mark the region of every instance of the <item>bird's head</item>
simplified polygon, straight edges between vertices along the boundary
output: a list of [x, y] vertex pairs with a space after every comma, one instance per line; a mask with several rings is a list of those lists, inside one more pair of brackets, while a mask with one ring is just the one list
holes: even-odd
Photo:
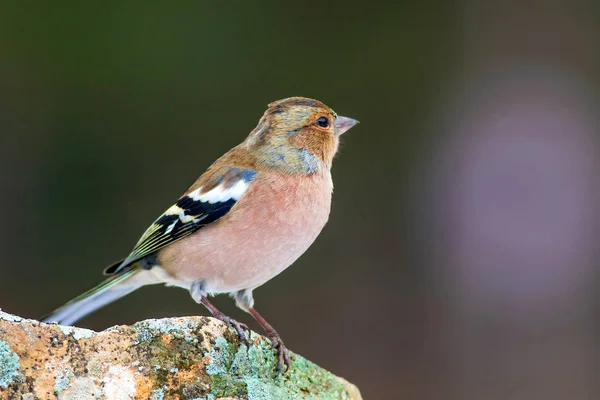
[[321, 102], [316, 100], [300, 97], [291, 97], [271, 103], [256, 127], [246, 140], [245, 145], [255, 153], [260, 162], [270, 167], [286, 170], [286, 172], [311, 174], [325, 168], [329, 169], [339, 144], [339, 136], [359, 122], [353, 119], [339, 116], [330, 108]]

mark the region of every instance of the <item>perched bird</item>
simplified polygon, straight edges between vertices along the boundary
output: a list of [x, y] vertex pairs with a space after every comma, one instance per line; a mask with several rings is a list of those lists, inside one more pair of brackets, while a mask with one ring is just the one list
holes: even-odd
[[206, 306], [213, 316], [232, 326], [244, 342], [247, 326], [223, 314], [208, 299], [209, 295], [228, 293], [234, 298], [238, 307], [252, 315], [266, 332], [278, 354], [278, 372], [290, 363], [286, 348], [277, 332], [254, 308], [253, 290], [279, 274], [301, 256], [315, 240], [328, 220], [333, 187], [330, 169], [341, 135], [359, 122], [353, 119], [340, 116], [320, 101], [301, 97], [293, 97], [271, 103], [256, 127], [243, 142], [226, 153], [211, 165], [190, 188], [147, 229], [129, 255], [123, 260], [104, 269], [109, 278], [99, 285], [62, 306], [42, 320], [69, 325], [99, 308], [145, 285], [162, 283], [187, 289], [195, 301]]

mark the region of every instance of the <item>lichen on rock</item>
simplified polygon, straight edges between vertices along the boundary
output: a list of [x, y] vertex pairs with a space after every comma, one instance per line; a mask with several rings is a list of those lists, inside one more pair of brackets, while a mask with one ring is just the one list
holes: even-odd
[[13, 383], [15, 379], [19, 376], [19, 371], [20, 367], [19, 358], [17, 354], [11, 351], [9, 344], [3, 340], [0, 340], [0, 388], [6, 388], [9, 384]]
[[292, 367], [282, 375], [275, 375], [276, 358], [268, 340], [252, 331], [249, 346], [240, 343], [235, 332], [218, 320], [204, 317], [175, 318], [143, 321], [130, 326], [113, 327], [102, 332], [42, 323], [13, 316], [0, 312], [0, 399], [50, 399], [69, 400], [104, 399], [202, 400], [237, 399], [260, 400], [285, 399], [319, 399], [352, 400], [361, 399], [357, 388], [298, 355], [292, 355]]
[[[271, 348], [262, 339], [248, 348], [244, 345], [238, 346], [227, 342], [226, 338], [218, 337], [215, 341], [212, 351], [206, 354], [213, 360], [207, 365], [207, 372], [213, 378], [212, 394], [217, 397], [247, 396], [248, 400], [268, 400], [306, 398], [329, 400], [350, 399], [349, 395], [342, 384], [329, 373], [298, 355], [294, 355], [291, 367], [286, 373], [278, 375], [274, 373], [277, 364], [277, 360]], [[305, 395], [310, 392], [310, 396]]]

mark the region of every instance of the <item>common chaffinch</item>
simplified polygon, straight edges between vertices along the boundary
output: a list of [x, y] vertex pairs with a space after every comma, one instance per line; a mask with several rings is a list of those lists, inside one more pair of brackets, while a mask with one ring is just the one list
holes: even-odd
[[303, 254], [314, 241], [328, 220], [333, 187], [330, 169], [341, 135], [359, 122], [353, 119], [340, 116], [320, 101], [301, 97], [293, 97], [271, 103], [255, 128], [243, 142], [226, 153], [211, 165], [190, 188], [147, 229], [127, 258], [105, 269], [104, 274], [110, 276], [104, 282], [67, 303], [44, 318], [44, 322], [55, 322], [69, 325], [99, 308], [145, 285], [162, 283], [187, 289], [195, 301], [206, 306], [213, 316], [225, 322], [235, 329], [242, 340], [246, 341], [247, 326], [223, 314], [208, 299], [209, 295], [228, 293], [234, 298], [238, 307], [252, 315], [266, 332], [278, 354], [278, 372], [290, 363], [287, 350], [278, 333], [254, 308], [253, 290], [279, 274]]

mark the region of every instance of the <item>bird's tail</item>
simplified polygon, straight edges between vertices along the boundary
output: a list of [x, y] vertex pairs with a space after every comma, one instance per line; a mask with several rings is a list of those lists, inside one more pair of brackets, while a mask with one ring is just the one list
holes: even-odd
[[104, 306], [132, 292], [147, 283], [139, 279], [135, 279], [135, 275], [141, 272], [137, 269], [130, 269], [109, 278], [97, 286], [75, 298], [41, 319], [44, 322], [55, 322], [65, 325], [70, 325], [87, 315]]

